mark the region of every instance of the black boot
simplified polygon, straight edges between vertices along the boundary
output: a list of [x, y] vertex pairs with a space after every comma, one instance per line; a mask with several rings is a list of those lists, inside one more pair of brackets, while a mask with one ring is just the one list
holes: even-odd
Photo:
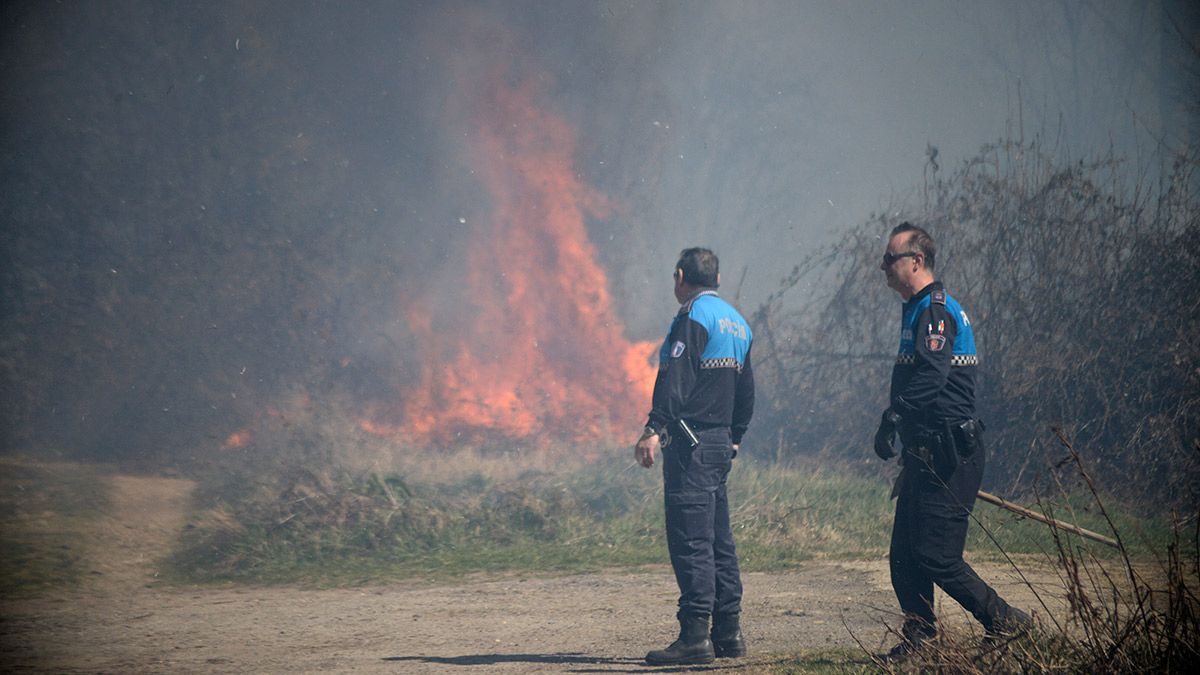
[[992, 626], [985, 630], [984, 644], [994, 644], [1001, 641], [1015, 639], [1030, 631], [1035, 626], [1032, 619], [1025, 611], [1009, 606], [1003, 616], [993, 621]]
[[711, 638], [716, 658], [733, 658], [745, 656], [746, 652], [746, 644], [740, 629], [740, 614], [732, 614], [728, 615], [714, 615]]
[[896, 645], [884, 656], [885, 660], [901, 660], [920, 650], [924, 643], [936, 637], [936, 629], [925, 621], [915, 618], [909, 618], [904, 623], [901, 630], [902, 641]]
[[680, 632], [678, 639], [665, 649], [648, 652], [645, 661], [651, 665], [687, 665], [712, 663], [715, 658], [713, 645], [709, 638], [709, 618], [707, 615], [679, 616]]

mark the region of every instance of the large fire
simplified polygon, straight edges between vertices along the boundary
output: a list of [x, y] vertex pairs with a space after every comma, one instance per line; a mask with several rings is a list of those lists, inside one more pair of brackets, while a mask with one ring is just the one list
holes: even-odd
[[[405, 301], [402, 311], [416, 339], [422, 372], [404, 390], [399, 404], [377, 408], [362, 427], [415, 444], [457, 445], [470, 444], [547, 445], [565, 441], [598, 443], [629, 439], [649, 409], [654, 373], [651, 357], [655, 344], [629, 341], [613, 308], [606, 277], [586, 232], [585, 216], [601, 217], [609, 210], [604, 197], [582, 182], [574, 167], [575, 135], [565, 120], [538, 105], [538, 87], [531, 81], [511, 86], [501, 73], [476, 101], [475, 129], [470, 139], [471, 162], [491, 204], [485, 217], [467, 219], [470, 242], [462, 277], [466, 306], [433, 309], [424, 301]], [[470, 317], [450, 335], [436, 328], [442, 312], [468, 312]]]

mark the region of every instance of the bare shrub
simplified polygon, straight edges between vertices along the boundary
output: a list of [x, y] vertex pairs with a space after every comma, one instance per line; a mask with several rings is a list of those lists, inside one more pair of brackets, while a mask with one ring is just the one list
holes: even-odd
[[896, 346], [897, 299], [885, 285], [877, 265], [889, 228], [906, 219], [926, 225], [940, 245], [937, 274], [968, 310], [980, 345], [979, 414], [989, 426], [990, 475], [1013, 492], [1029, 489], [1030, 469], [1041, 470], [1049, 450], [1037, 431], [1056, 426], [1099, 451], [1097, 475], [1106, 489], [1121, 488], [1126, 496], [1157, 504], [1194, 503], [1200, 494], [1196, 459], [1200, 449], [1200, 208], [1197, 174], [1200, 156], [1193, 152], [1176, 155], [1155, 183], [1115, 158], [1064, 165], [1047, 158], [1037, 145], [1007, 141], [988, 146], [945, 179], [937, 175], [914, 201], [875, 217], [799, 264], [755, 314], [761, 377], [772, 393], [764, 417], [775, 431], [780, 454], [823, 452], [856, 459], [869, 455], [869, 436], [886, 401], [886, 384]]

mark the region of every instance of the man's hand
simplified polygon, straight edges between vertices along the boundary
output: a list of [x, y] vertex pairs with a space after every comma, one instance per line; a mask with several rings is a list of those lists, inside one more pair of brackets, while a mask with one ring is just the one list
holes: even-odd
[[874, 439], [874, 451], [883, 460], [888, 460], [896, 455], [895, 444], [895, 436], [901, 419], [898, 414], [889, 409], [884, 411], [880, 424]]
[[635, 460], [645, 468], [650, 468], [655, 463], [655, 449], [659, 444], [659, 435], [653, 433], [649, 434], [644, 434], [638, 441], [635, 446]]

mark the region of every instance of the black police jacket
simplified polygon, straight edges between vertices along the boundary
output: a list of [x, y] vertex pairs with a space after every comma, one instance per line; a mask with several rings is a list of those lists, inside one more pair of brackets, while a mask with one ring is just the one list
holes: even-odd
[[704, 290], [683, 305], [673, 320], [660, 350], [658, 372], [647, 426], [678, 433], [670, 424], [682, 419], [699, 428], [730, 426], [733, 444], [740, 443], [752, 417], [754, 402], [754, 382], [750, 356], [753, 336], [749, 326], [737, 310], [711, 290]]
[[940, 282], [935, 281], [910, 298], [902, 308], [899, 352], [892, 373], [890, 391], [890, 407], [904, 419], [900, 429], [902, 438], [924, 432], [944, 431], [946, 423], [975, 418], [975, 386], [977, 365], [979, 361], [971, 323], [961, 305], [947, 293]]

